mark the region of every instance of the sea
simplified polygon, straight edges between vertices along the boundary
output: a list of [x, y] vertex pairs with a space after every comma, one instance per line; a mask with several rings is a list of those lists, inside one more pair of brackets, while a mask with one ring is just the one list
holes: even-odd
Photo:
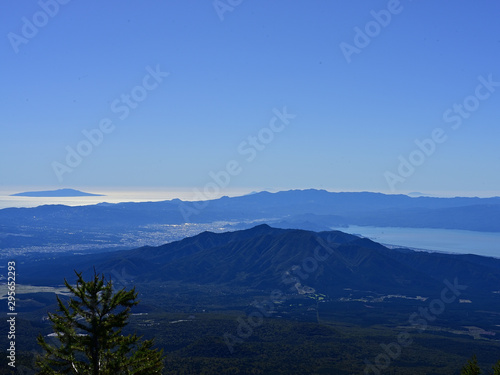
[[404, 247], [416, 250], [441, 252], [445, 253], [474, 254], [500, 258], [500, 233], [496, 232], [481, 232], [464, 230], [446, 229], [422, 228], [385, 227], [363, 226], [353, 226], [346, 227], [334, 227], [332, 229], [362, 236], [390, 247]]

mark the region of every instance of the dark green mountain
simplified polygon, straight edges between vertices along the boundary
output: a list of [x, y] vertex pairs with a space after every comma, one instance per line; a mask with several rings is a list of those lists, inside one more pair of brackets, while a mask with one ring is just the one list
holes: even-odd
[[260, 225], [250, 229], [216, 234], [209, 232], [157, 247], [144, 247], [132, 250], [85, 256], [61, 258], [45, 262], [26, 264], [22, 278], [38, 284], [50, 281], [60, 283], [64, 269], [70, 278], [72, 269], [92, 271], [94, 265], [99, 272], [120, 277], [136, 284], [171, 282], [202, 285], [218, 285], [228, 288], [249, 288], [259, 290], [285, 289], [288, 293], [302, 294], [312, 290], [332, 296], [344, 296], [348, 290], [378, 294], [431, 295], [441, 291], [445, 279], [451, 282], [456, 279], [468, 288], [462, 295], [488, 298], [496, 296], [492, 293], [500, 288], [500, 259], [469, 255], [454, 255], [411, 251], [406, 249], [390, 249], [370, 240], [336, 231], [316, 232], [301, 230], [272, 228], [267, 225]]
[[[87, 277], [95, 271], [105, 273], [118, 288], [136, 286], [141, 303], [132, 320], [133, 329], [153, 339], [168, 352], [170, 373], [201, 373], [200, 369], [212, 369], [211, 373], [235, 373], [234, 368], [251, 369], [258, 364], [262, 369], [261, 373], [291, 373], [357, 374], [366, 371], [366, 361], [373, 363], [389, 344], [393, 351], [398, 335], [407, 333], [413, 344], [399, 348], [401, 354], [390, 363], [395, 374], [456, 374], [472, 353], [477, 352], [489, 369], [498, 358], [498, 312], [500, 308], [500, 259], [468, 255], [454, 255], [411, 251], [407, 249], [390, 249], [372, 241], [338, 231], [315, 232], [303, 230], [273, 228], [267, 225], [260, 225], [250, 229], [223, 233], [206, 232], [161, 246], [81, 256], [54, 257], [48, 260], [17, 261], [17, 277], [23, 284], [42, 285], [61, 285], [63, 277], [75, 281], [73, 270], [84, 271]], [[55, 297], [39, 293], [16, 295], [22, 318], [31, 322], [20, 321], [23, 348], [31, 349], [29, 344], [40, 329], [46, 334], [53, 332], [40, 317], [55, 309]], [[266, 315], [246, 334], [241, 327], [261, 312]], [[230, 342], [232, 353], [226, 340], [228, 333], [238, 341]], [[280, 296], [276, 301], [272, 297], [276, 290]], [[456, 287], [459, 297], [453, 291]]]

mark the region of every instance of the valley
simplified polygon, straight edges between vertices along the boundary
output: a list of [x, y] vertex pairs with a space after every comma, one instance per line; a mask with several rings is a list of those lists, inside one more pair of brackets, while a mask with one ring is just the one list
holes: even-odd
[[[154, 338], [157, 345], [167, 351], [165, 374], [213, 373], [230, 374], [238, 368], [240, 374], [296, 373], [313, 374], [333, 373], [348, 374], [364, 373], [368, 362], [375, 364], [376, 358], [401, 337], [405, 337], [409, 345], [401, 346], [401, 352], [391, 360], [391, 367], [397, 374], [456, 374], [472, 352], [477, 353], [482, 364], [491, 365], [496, 361], [500, 350], [500, 327], [491, 328], [498, 322], [498, 315], [486, 312], [476, 315], [474, 308], [463, 311], [458, 304], [449, 305], [444, 313], [426, 327], [412, 325], [407, 321], [412, 314], [427, 306], [423, 300], [383, 298], [367, 307], [365, 302], [332, 300], [326, 297], [325, 302], [299, 295], [286, 295], [281, 302], [275, 304], [275, 313], [257, 320], [255, 312], [266, 311], [257, 307], [254, 301], [265, 301], [270, 295], [259, 290], [227, 289], [207, 286], [166, 284], [137, 285], [141, 302], [133, 311], [127, 332], [138, 332], [146, 338]], [[38, 350], [32, 337], [40, 332], [48, 336], [53, 332], [45, 317], [47, 312], [55, 309], [55, 298], [53, 293], [44, 293], [20, 295], [21, 310], [18, 323], [20, 335], [16, 339], [24, 351], [22, 360], [26, 367], [30, 365], [29, 351]], [[480, 326], [470, 326], [472, 320]]]
[[[36, 347], [33, 337], [34, 332], [50, 335], [52, 330], [45, 317], [48, 311], [54, 311], [56, 304], [55, 294], [65, 301], [68, 297], [61, 288], [62, 280], [74, 280], [74, 270], [83, 271], [88, 277], [96, 270], [112, 280], [116, 288], [137, 288], [140, 303], [133, 311], [128, 330], [155, 339], [156, 345], [166, 350], [166, 373], [234, 373], [236, 367], [241, 374], [296, 373], [318, 374], [335, 372], [341, 374], [363, 373], [373, 366], [376, 371], [382, 357], [389, 356], [392, 370], [399, 374], [455, 374], [472, 353], [476, 353], [482, 366], [491, 366], [497, 361], [500, 350], [500, 293], [500, 260], [482, 256], [417, 252], [402, 248], [390, 249], [370, 240], [339, 231], [315, 232], [304, 230], [275, 228], [262, 224], [249, 229], [218, 232], [208, 231], [156, 247], [147, 246], [129, 250], [109, 251], [78, 255], [62, 254], [56, 257], [20, 257], [17, 262], [19, 288], [17, 296], [19, 347], [23, 348], [24, 363], [28, 364]], [[6, 313], [6, 303], [0, 303], [0, 313]]]

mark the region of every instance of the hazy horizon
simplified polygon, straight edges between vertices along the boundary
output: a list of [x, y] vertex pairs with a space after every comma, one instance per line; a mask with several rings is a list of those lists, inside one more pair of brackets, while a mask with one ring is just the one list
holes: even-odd
[[274, 193], [293, 190], [322, 190], [334, 193], [341, 193], [345, 192], [354, 193], [362, 192], [377, 193], [391, 195], [399, 195], [437, 197], [441, 198], [464, 197], [471, 197], [486, 198], [499, 197], [500, 194], [493, 191], [487, 192], [478, 192], [474, 193], [463, 191], [431, 191], [427, 192], [417, 191], [399, 191], [395, 192], [385, 191], [357, 190], [337, 190], [331, 189], [310, 187], [300, 188], [293, 187], [287, 188], [276, 188], [244, 187], [228, 189], [221, 189], [214, 194], [212, 192], [206, 193], [199, 187], [183, 187], [171, 188], [140, 186], [120, 187], [114, 186], [55, 186], [0, 186], [0, 198], [14, 194], [25, 192], [53, 191], [64, 189], [71, 189], [94, 194], [102, 194], [104, 198], [110, 195], [132, 195], [158, 197], [162, 195], [172, 197], [171, 199], [197, 200], [197, 198], [215, 199], [225, 196], [238, 196], [261, 192], [267, 192]]

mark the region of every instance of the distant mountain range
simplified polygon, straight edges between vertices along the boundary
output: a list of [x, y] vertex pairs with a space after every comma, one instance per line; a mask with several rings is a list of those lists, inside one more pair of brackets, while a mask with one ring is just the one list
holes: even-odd
[[409, 296], [426, 296], [441, 292], [444, 280], [468, 287], [461, 290], [462, 298], [491, 302], [500, 288], [500, 259], [469, 255], [453, 255], [411, 251], [406, 249], [389, 249], [373, 241], [337, 231], [315, 232], [301, 230], [272, 228], [267, 225], [260, 225], [247, 230], [221, 233], [204, 232], [198, 235], [157, 247], [143, 247], [138, 249], [85, 256], [66, 257], [24, 264], [20, 269], [20, 277], [24, 283], [39, 284], [60, 284], [63, 277], [72, 278], [73, 268], [90, 274], [95, 269], [117, 279], [135, 284], [174, 282], [189, 284], [222, 286], [226, 288], [246, 288], [268, 291], [278, 289], [291, 294], [323, 293], [331, 297], [338, 297], [360, 292], [372, 295], [399, 294]]
[[73, 189], [57, 189], [59, 190], [43, 191], [23, 192], [9, 195], [12, 196], [37, 197], [74, 197], [95, 196], [104, 196], [100, 194], [96, 194], [88, 193]]
[[450, 198], [418, 197], [414, 198], [404, 195], [389, 195], [365, 192], [353, 193], [336, 193], [311, 189], [286, 191], [275, 193], [263, 192], [237, 197], [223, 197], [219, 199], [193, 202], [176, 199], [167, 201], [134, 203], [129, 202], [114, 204], [104, 203], [95, 205], [71, 207], [62, 205], [46, 205], [33, 208], [8, 208], [0, 210], [0, 249], [30, 249], [43, 247], [42, 252], [68, 245], [75, 250], [99, 246], [103, 248], [127, 248], [138, 247], [138, 238], [141, 244], [160, 244], [168, 241], [147, 242], [147, 236], [178, 239], [201, 232], [190, 229], [212, 224], [225, 230], [249, 228], [260, 223], [266, 223], [275, 227], [303, 229], [321, 231], [352, 225], [386, 227], [432, 228], [468, 230], [490, 232], [500, 232], [500, 198]]
[[132, 225], [161, 224], [204, 223], [218, 221], [236, 221], [265, 220], [270, 223], [277, 221], [285, 221], [290, 223], [306, 221], [321, 228], [346, 225], [361, 225], [458, 229], [500, 232], [500, 198], [445, 198], [423, 197], [412, 198], [405, 195], [389, 195], [365, 192], [353, 193], [336, 193], [313, 189], [284, 191], [276, 193], [262, 192], [244, 196], [196, 202], [183, 201], [176, 199], [168, 201], [154, 202], [106, 204], [72, 207], [60, 205], [49, 205], [33, 208], [21, 209], [11, 208], [0, 210], [0, 224], [30, 225], [36, 216], [36, 222], [50, 227], [62, 225], [78, 226], [82, 229], [92, 226], [118, 227]]

